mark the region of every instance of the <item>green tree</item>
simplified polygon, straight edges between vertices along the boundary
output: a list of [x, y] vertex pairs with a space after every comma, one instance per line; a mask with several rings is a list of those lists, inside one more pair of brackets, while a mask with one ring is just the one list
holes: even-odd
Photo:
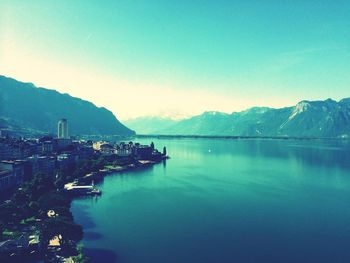
[[90, 258], [88, 258], [85, 254], [84, 256], [83, 247], [81, 244], [79, 244], [77, 249], [78, 253], [78, 255], [74, 257], [73, 258], [74, 262], [81, 263], [90, 263], [92, 262]]
[[12, 225], [14, 225], [18, 223], [23, 219], [21, 215], [18, 213], [20, 212], [15, 205], [14, 202], [9, 202], [11, 203], [7, 203], [0, 206], [0, 219], [3, 224], [7, 226]]
[[39, 210], [39, 203], [35, 201], [31, 201], [28, 206], [30, 213], [31, 216], [37, 215], [37, 214]]
[[0, 223], [0, 242], [3, 238], [3, 232], [5, 229], [5, 225], [1, 220]]
[[54, 210], [57, 216], [63, 217], [67, 219], [68, 220], [73, 221], [73, 216], [71, 212], [69, 207], [63, 206], [58, 206], [54, 207]]
[[28, 187], [30, 191], [31, 198], [29, 198], [33, 201], [37, 201], [40, 197], [49, 192], [55, 189], [56, 189], [54, 182], [54, 178], [51, 176], [39, 173], [40, 174], [35, 175], [33, 179], [28, 183]]
[[81, 240], [83, 236], [83, 231], [81, 226], [76, 224], [72, 221], [66, 218], [61, 216], [49, 218], [43, 221], [42, 230], [41, 235], [42, 233], [42, 239], [47, 245], [50, 240], [57, 236], [59, 237], [61, 246], [64, 247], [69, 247], [72, 243], [77, 242]]
[[39, 206], [40, 210], [41, 210], [46, 213], [47, 211], [53, 209], [53, 211], [55, 207], [69, 207], [70, 203], [70, 200], [65, 196], [61, 194], [56, 191], [52, 191], [40, 197], [38, 201]]

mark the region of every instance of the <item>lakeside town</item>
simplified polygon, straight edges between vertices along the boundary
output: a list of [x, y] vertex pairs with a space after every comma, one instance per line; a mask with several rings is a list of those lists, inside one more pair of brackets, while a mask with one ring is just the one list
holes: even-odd
[[168, 159], [166, 147], [163, 147], [161, 152], [156, 149], [153, 142], [147, 145], [131, 142], [114, 142], [85, 140], [69, 137], [68, 132], [68, 122], [65, 118], [58, 122], [58, 129], [57, 136], [46, 136], [39, 138], [28, 138], [14, 137], [2, 131], [0, 136], [0, 261], [5, 262], [67, 262], [89, 262], [78, 243], [83, 238], [83, 231], [81, 226], [76, 224], [70, 211], [71, 199], [76, 196], [87, 195], [97, 196], [103, 194], [96, 184], [102, 180], [107, 175], [152, 165]]

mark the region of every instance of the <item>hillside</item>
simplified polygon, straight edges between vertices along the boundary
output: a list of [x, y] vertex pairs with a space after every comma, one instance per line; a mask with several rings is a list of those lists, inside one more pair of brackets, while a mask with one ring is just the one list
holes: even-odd
[[92, 103], [66, 94], [62, 94], [56, 91], [43, 88], [39, 88], [30, 83], [24, 83], [0, 75], [0, 116], [3, 120], [2, 123], [6, 122], [13, 125], [47, 133], [57, 133], [57, 121], [62, 118], [67, 118], [69, 122], [69, 131], [71, 135], [131, 135], [135, 133], [123, 125], [118, 120], [110, 111], [103, 107], [99, 108]]

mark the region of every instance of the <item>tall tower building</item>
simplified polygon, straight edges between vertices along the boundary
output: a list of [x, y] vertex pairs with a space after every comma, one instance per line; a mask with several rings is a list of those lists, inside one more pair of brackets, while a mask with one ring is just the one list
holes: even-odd
[[58, 123], [58, 138], [61, 139], [66, 139], [70, 138], [68, 136], [68, 123], [66, 119], [61, 119]]

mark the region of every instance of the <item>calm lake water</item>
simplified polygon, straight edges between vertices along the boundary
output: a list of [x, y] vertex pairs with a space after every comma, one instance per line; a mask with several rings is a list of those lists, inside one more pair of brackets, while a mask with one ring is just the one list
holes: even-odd
[[[95, 262], [146, 263], [228, 262], [287, 263], [291, 262], [340, 263], [350, 262], [350, 141], [294, 140], [236, 140], [202, 139], [154, 140], [155, 146], [161, 149], [165, 145], [171, 158], [164, 163], [145, 169], [107, 177], [99, 186], [103, 192], [102, 197], [75, 200], [72, 205], [72, 210], [77, 222], [83, 225], [85, 233], [83, 242], [88, 255], [93, 258]], [[149, 144], [151, 139], [141, 139], [140, 142]]]

